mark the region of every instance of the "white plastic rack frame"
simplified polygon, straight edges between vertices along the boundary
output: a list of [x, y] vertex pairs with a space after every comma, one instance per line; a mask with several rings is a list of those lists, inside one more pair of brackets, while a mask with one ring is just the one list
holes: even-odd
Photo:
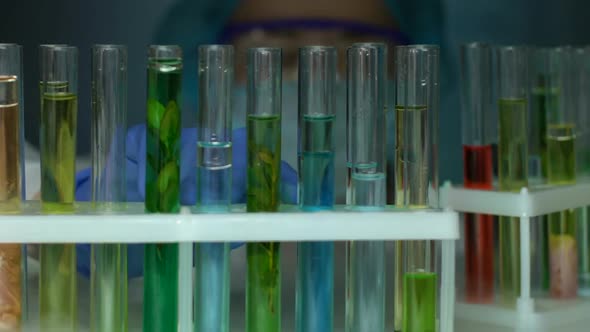
[[[294, 207], [284, 207], [280, 213], [244, 213], [244, 206], [236, 206], [231, 213], [219, 214], [205, 214], [193, 213], [189, 207], [183, 207], [180, 214], [144, 214], [144, 203], [128, 203], [124, 209], [106, 214], [93, 212], [88, 204], [80, 203], [72, 214], [41, 214], [38, 203], [28, 202], [20, 214], [0, 216], [1, 226], [0, 243], [149, 243], [178, 242], [184, 244], [195, 242], [234, 242], [289, 241], [400, 240], [440, 240], [442, 244], [440, 302], [440, 332], [453, 332], [454, 302], [455, 240], [459, 238], [458, 213], [450, 211], [412, 211], [389, 208], [380, 212], [355, 212], [339, 207], [333, 211], [309, 213], [300, 212]], [[180, 250], [181, 258], [191, 254], [189, 245]], [[190, 298], [185, 300], [190, 305]]]
[[506, 331], [506, 327], [519, 331], [557, 331], [560, 327], [575, 326], [576, 332], [582, 326], [586, 332], [590, 322], [590, 300], [581, 299], [570, 301], [565, 301], [545, 299], [532, 299], [531, 294], [531, 265], [530, 226], [531, 218], [551, 213], [590, 205], [590, 183], [577, 184], [571, 186], [549, 187], [541, 187], [530, 191], [523, 187], [519, 193], [476, 190], [452, 186], [447, 181], [441, 191], [442, 205], [454, 211], [516, 217], [520, 218], [520, 230], [521, 292], [514, 309], [494, 304], [490, 305], [470, 304], [457, 301], [456, 306], [456, 318], [488, 325], [503, 327], [502, 331]]

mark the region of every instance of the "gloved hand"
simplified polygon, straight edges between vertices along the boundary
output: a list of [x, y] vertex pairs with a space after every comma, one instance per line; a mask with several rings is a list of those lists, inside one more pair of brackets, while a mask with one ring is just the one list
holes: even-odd
[[[145, 197], [146, 145], [146, 134], [145, 125], [138, 125], [129, 129], [126, 139], [126, 152], [127, 202], [143, 202]], [[180, 199], [182, 205], [194, 205], [196, 201], [196, 152], [197, 132], [195, 128], [187, 128], [182, 130], [181, 143], [181, 192]], [[232, 204], [246, 203], [246, 174], [247, 168], [246, 152], [247, 140], [245, 128], [233, 130]], [[286, 163], [282, 161], [281, 168], [281, 202], [294, 205], [297, 201], [297, 172]], [[128, 246], [128, 274], [130, 278], [143, 275], [143, 245], [136, 244]], [[91, 197], [91, 169], [85, 169], [76, 174], [76, 201], [89, 201]], [[78, 271], [87, 277], [90, 273], [90, 246], [86, 244], [77, 244], [77, 257]], [[236, 247], [240, 244], [232, 244], [232, 247]]]

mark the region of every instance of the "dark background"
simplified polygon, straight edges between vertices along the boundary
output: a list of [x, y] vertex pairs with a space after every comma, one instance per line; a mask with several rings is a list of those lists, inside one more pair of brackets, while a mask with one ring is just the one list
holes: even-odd
[[[177, 43], [180, 37], [186, 43], [194, 33], [194, 48], [203, 33], [195, 22], [203, 15], [202, 4], [211, 2], [207, 0], [180, 1], [176, 0], [107, 0], [97, 1], [63, 0], [41, 1], [22, 0], [18, 1], [3, 1], [0, 22], [0, 42], [12, 42], [24, 45], [26, 139], [34, 145], [38, 145], [39, 100], [38, 81], [38, 44], [65, 43], [79, 47], [79, 92], [78, 155], [89, 154], [90, 118], [90, 47], [96, 43], [109, 43], [126, 44], [129, 49], [129, 108], [128, 121], [130, 125], [144, 122], [146, 46], [152, 43]], [[461, 180], [460, 114], [456, 84], [458, 76], [458, 46], [464, 42], [477, 40], [499, 43], [522, 43], [542, 45], [573, 44], [590, 44], [590, 32], [589, 3], [582, 0], [469, 0], [404, 0], [399, 7], [409, 11], [419, 10], [441, 18], [437, 28], [443, 38], [442, 48], [448, 57], [442, 70], [447, 76], [441, 94], [440, 133], [441, 179]], [[189, 96], [185, 101], [183, 126], [190, 125], [196, 109], [194, 96]], [[416, 16], [411, 12], [399, 14], [410, 19]], [[415, 22], [416, 26], [428, 26], [429, 22]], [[187, 69], [194, 70], [196, 64], [187, 64]]]

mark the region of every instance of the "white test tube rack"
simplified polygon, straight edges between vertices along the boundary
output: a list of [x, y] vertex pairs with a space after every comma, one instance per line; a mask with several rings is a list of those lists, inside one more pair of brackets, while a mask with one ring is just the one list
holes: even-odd
[[[277, 219], [277, 213], [244, 213], [243, 207], [235, 207], [235, 212], [224, 214], [192, 214], [190, 207], [183, 207], [180, 214], [144, 214], [144, 203], [128, 203], [125, 210], [105, 215], [91, 212], [88, 203], [80, 203], [74, 214], [42, 215], [39, 211], [39, 203], [27, 203], [22, 214], [0, 216], [1, 231], [0, 243], [181, 243], [180, 251], [181, 259], [190, 268], [193, 242], [247, 242], [270, 241], [326, 241], [371, 240], [380, 241], [403, 240], [434, 240], [442, 242], [440, 290], [440, 332], [453, 332], [455, 295], [455, 241], [459, 238], [458, 213], [450, 211], [402, 211], [389, 208], [382, 212], [354, 212], [338, 207], [333, 211], [311, 213], [299, 212], [293, 207], [287, 207]], [[187, 310], [179, 310], [179, 328], [191, 326], [191, 293], [179, 288], [179, 305]], [[192, 285], [190, 276], [180, 275], [181, 285]]]
[[518, 331], [555, 331], [559, 328], [567, 327], [566, 331], [587, 331], [590, 321], [590, 299], [579, 298], [575, 300], [534, 299], [531, 295], [531, 237], [530, 228], [531, 218], [569, 209], [584, 207], [590, 205], [590, 183], [585, 183], [569, 186], [545, 187], [530, 191], [523, 187], [519, 193], [465, 189], [461, 187], [454, 187], [447, 181], [441, 191], [441, 205], [453, 211], [516, 217], [520, 219], [520, 262], [521, 292], [514, 309], [498, 304], [485, 305], [464, 303], [459, 298], [456, 304], [456, 319], [479, 323], [500, 328], [496, 331], [506, 331], [506, 327]]

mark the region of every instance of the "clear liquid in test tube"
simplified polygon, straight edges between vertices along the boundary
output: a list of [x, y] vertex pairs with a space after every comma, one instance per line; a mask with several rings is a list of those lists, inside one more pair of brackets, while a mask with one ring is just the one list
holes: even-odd
[[[349, 169], [347, 181], [349, 185], [347, 196], [347, 204], [350, 209], [357, 211], [379, 211], [384, 209], [386, 202], [385, 151], [383, 147], [385, 140], [384, 132], [385, 126], [383, 106], [382, 80], [383, 68], [379, 48], [365, 45], [354, 45], [347, 50], [347, 145]], [[383, 331], [385, 324], [385, 250], [383, 241], [349, 241], [346, 246], [346, 291], [345, 328], [346, 332], [359, 331]]]

